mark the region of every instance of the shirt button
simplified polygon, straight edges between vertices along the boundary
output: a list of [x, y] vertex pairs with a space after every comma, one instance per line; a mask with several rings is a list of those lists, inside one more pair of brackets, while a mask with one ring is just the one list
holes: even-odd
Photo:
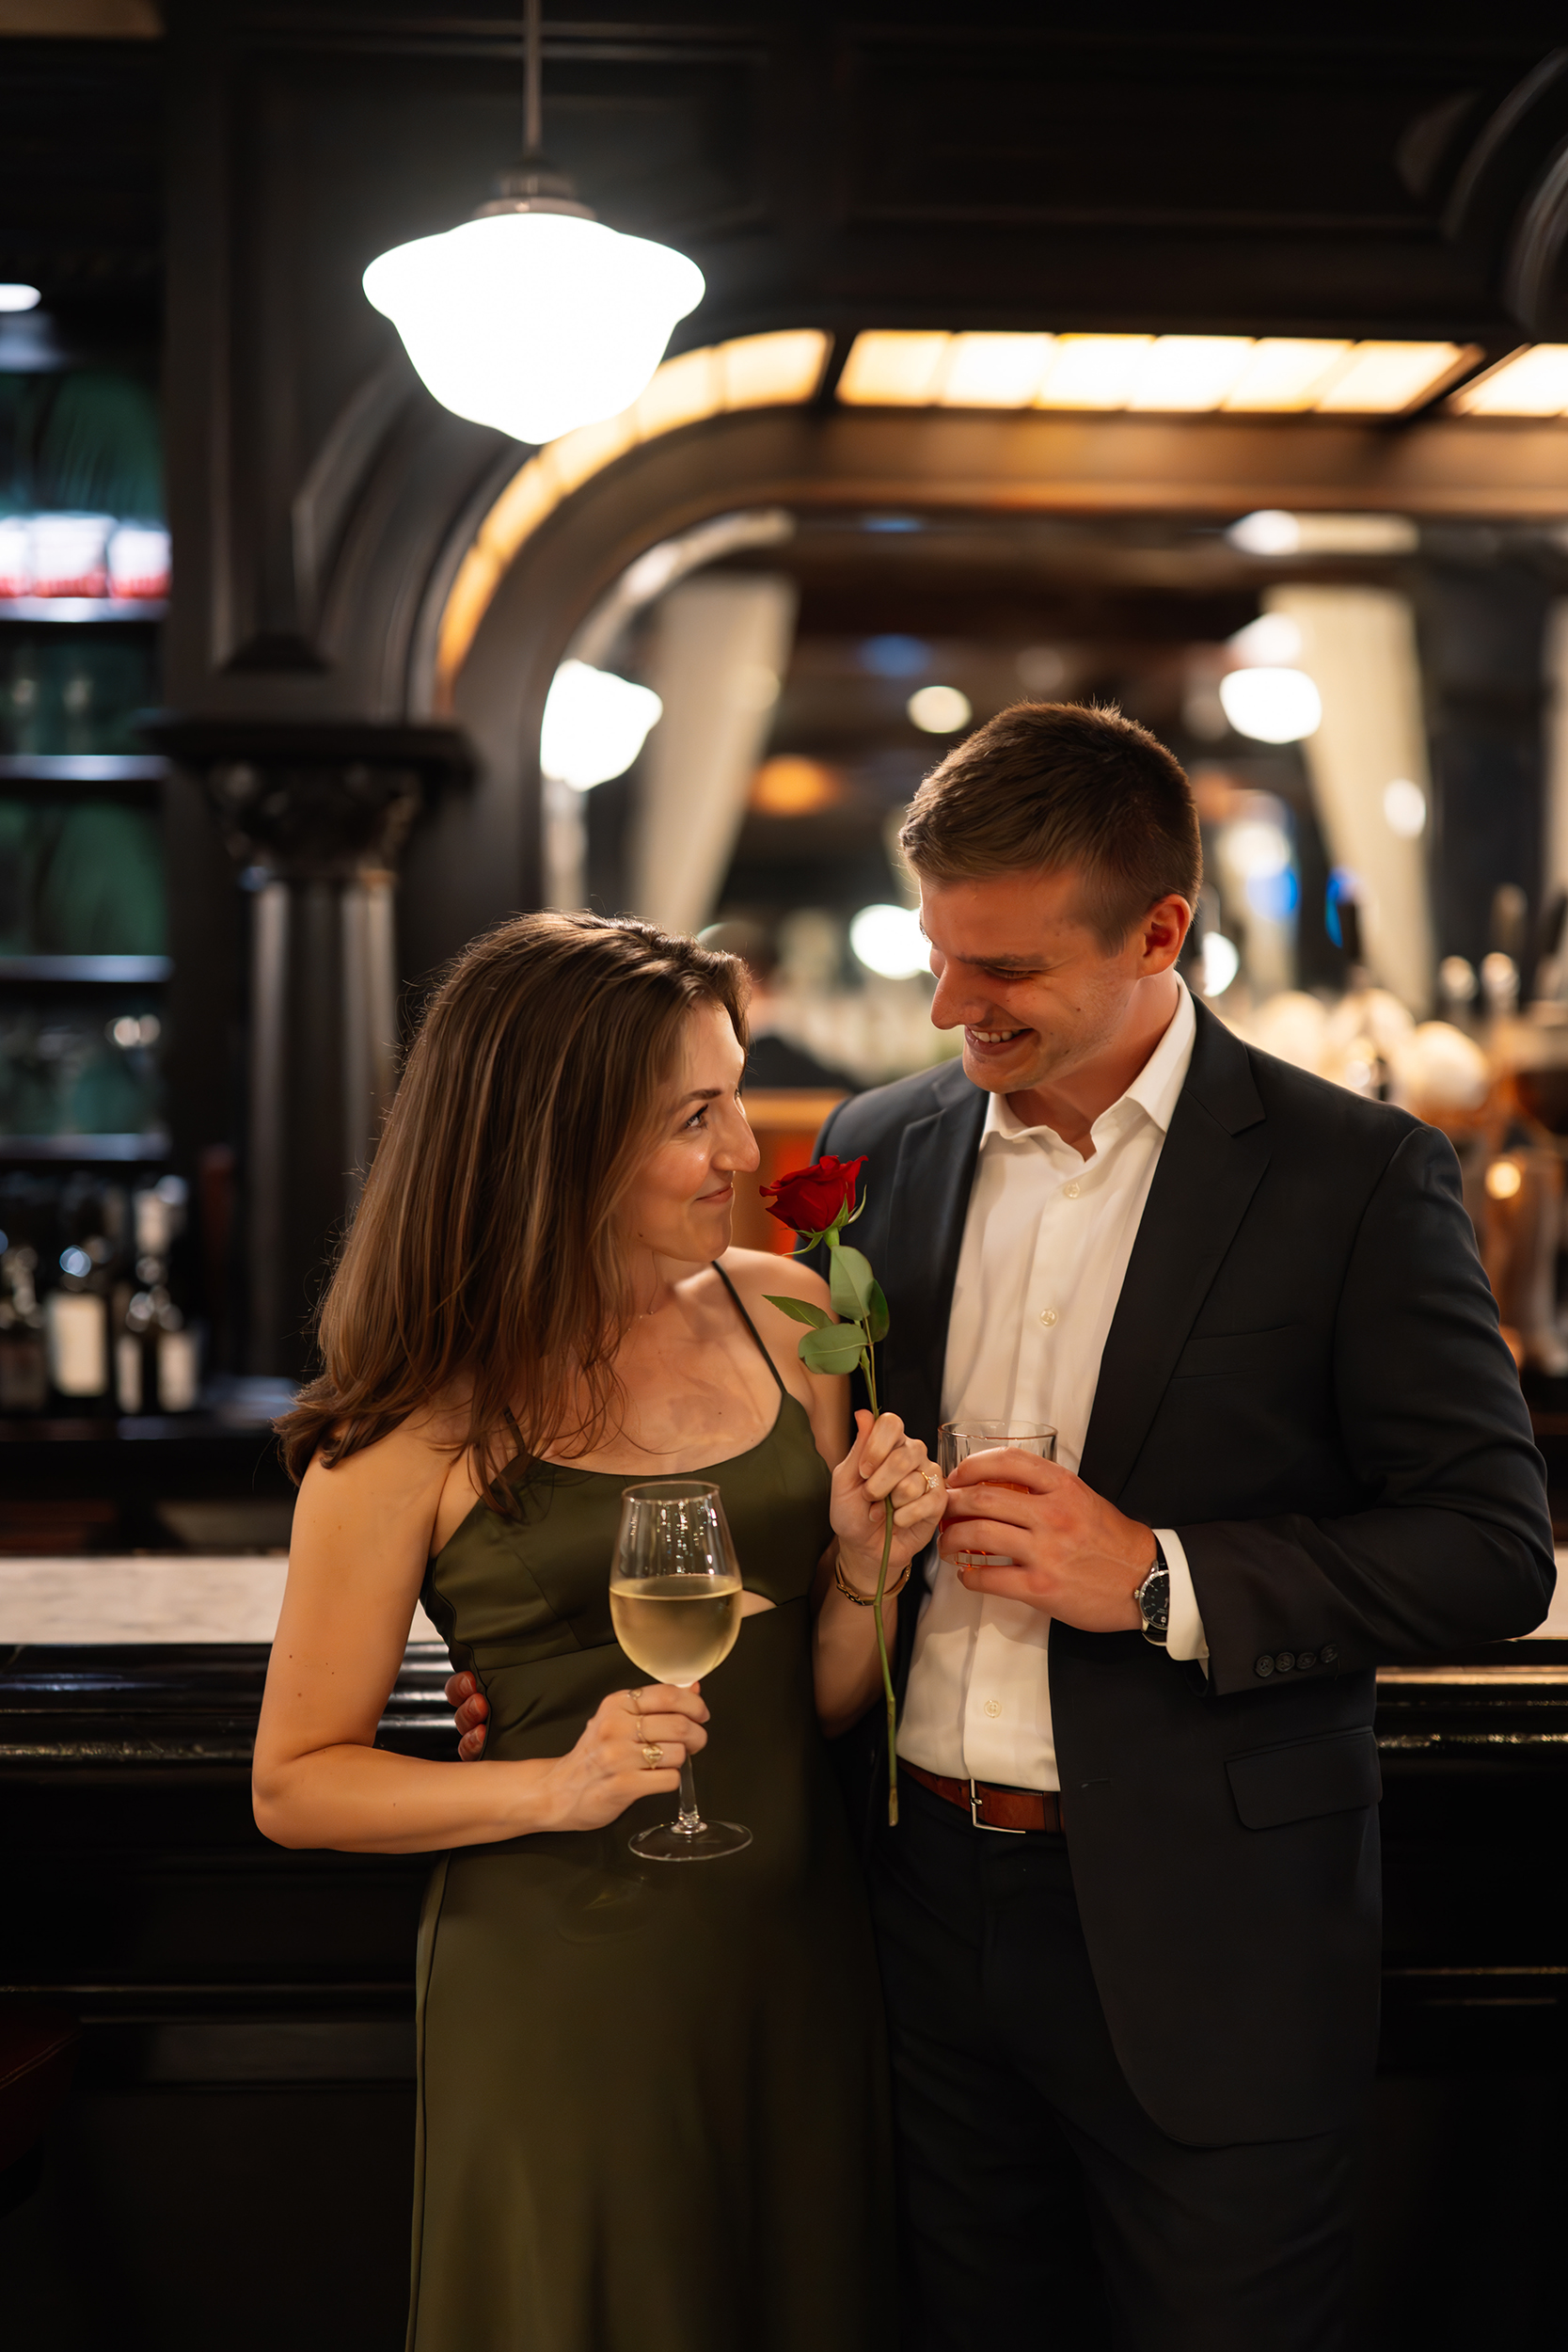
[[1292, 1670], [1295, 1664], [1294, 1653], [1287, 1651], [1275, 1654], [1275, 1662], [1276, 1672], [1287, 1673]]
[[1332, 1644], [1324, 1644], [1320, 1653], [1323, 1663], [1331, 1664], [1337, 1661], [1338, 1653], [1336, 1645]]
[[1080, 1197], [1081, 1187], [1077, 1182], [1070, 1182], [1063, 1187], [1063, 1197], [1069, 1200], [1074, 1200]]
[[988, 1718], [995, 1719], [1000, 1717], [1003, 1712], [1003, 1703], [995, 1698], [990, 1698], [984, 1702], [983, 1711]]
[[1298, 1671], [1307, 1671], [1314, 1668], [1318, 1662], [1316, 1654], [1310, 1651], [1296, 1653], [1296, 1667]]
[[1255, 1673], [1260, 1677], [1266, 1678], [1272, 1676], [1275, 1670], [1274, 1656], [1266, 1654], [1259, 1657], [1255, 1662]]
[[1048, 1327], [1053, 1327], [1058, 1322], [1057, 1311], [1048, 1308], [1040, 1311], [1039, 1320], [1042, 1325]]

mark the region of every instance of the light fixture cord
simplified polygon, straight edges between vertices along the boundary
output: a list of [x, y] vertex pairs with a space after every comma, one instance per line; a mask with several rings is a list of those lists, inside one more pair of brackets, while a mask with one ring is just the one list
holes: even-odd
[[531, 155], [539, 154], [542, 147], [542, 0], [525, 0], [524, 22], [525, 46], [525, 106], [524, 151]]

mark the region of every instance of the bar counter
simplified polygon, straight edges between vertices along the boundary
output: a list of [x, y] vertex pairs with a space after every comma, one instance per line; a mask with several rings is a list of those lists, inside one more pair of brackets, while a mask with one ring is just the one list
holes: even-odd
[[[247, 1766], [267, 1658], [266, 1641], [18, 1641], [27, 1619], [18, 1562], [0, 1562], [0, 1847], [4, 1860], [6, 1993], [74, 2010], [86, 2027], [76, 2088], [52, 2136], [43, 2190], [0, 2224], [8, 2304], [60, 2352], [113, 2341], [121, 2346], [378, 2352], [401, 2341], [413, 2131], [412, 1957], [428, 1859], [287, 1852], [263, 1841], [250, 1819]], [[1386, 1917], [1383, 2053], [1363, 2201], [1360, 2341], [1378, 2352], [1548, 2342], [1563, 2163], [1559, 2122], [1568, 1996], [1568, 1910], [1560, 1828], [1568, 1794], [1568, 1638], [1543, 1637], [1379, 1676]], [[435, 1757], [454, 1753], [440, 1645], [412, 1641], [378, 1733], [380, 1744]], [[92, 1563], [95, 1571], [236, 1575], [264, 1616], [283, 1563]]]

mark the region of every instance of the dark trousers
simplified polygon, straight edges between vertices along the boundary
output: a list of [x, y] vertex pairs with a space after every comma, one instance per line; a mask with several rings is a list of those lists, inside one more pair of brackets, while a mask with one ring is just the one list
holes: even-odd
[[[1184, 2147], [1158, 2130], [1129, 2089], [1111, 2045], [1080, 1926], [1065, 1837], [991, 1834], [902, 1775], [899, 1827], [879, 1834], [871, 1885], [893, 2053], [906, 2352], [1336, 2352], [1344, 2344], [1354, 2134], [1208, 2149]], [[1148, 2000], [1162, 2009], [1160, 1953], [1147, 1954]]]

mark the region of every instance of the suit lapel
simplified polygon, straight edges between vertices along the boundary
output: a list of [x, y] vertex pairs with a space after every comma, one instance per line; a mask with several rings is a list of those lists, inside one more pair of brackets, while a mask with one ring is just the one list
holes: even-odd
[[901, 1137], [890, 1201], [885, 1267], [878, 1267], [890, 1304], [891, 1328], [887, 1350], [887, 1404], [935, 1451], [947, 1331], [968, 1201], [989, 1098], [966, 1080], [959, 1070], [952, 1098], [942, 1109], [906, 1127]]
[[1195, 1006], [1198, 1025], [1191, 1064], [1156, 1169], [1104, 1349], [1079, 1475], [1114, 1502], [1129, 1479], [1186, 1339], [1269, 1160], [1269, 1131], [1244, 1047], [1200, 1004]]

